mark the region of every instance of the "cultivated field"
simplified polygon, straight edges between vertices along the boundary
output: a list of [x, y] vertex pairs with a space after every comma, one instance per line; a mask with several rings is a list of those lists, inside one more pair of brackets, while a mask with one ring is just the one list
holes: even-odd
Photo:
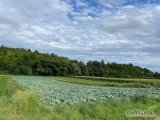
[[[97, 86], [83, 85], [63, 82], [61, 81], [57, 81], [52, 78], [45, 77], [25, 76], [0, 76], [0, 120], [118, 120], [154, 120], [160, 116], [160, 88], [129, 88], [109, 87]], [[148, 110], [152, 105], [156, 107], [154, 111], [156, 116], [154, 117], [139, 117], [131, 118], [126, 116], [126, 111], [134, 109]]]
[[67, 82], [80, 84], [93, 85], [104, 86], [119, 87], [123, 87], [140, 88], [160, 88], [160, 80], [156, 79], [141, 79], [129, 78], [131, 79], [125, 78], [112, 78], [100, 77], [96, 77], [80, 76], [82, 77], [76, 76], [78, 77], [51, 77], [54, 79], [61, 81]]
[[21, 85], [26, 89], [24, 90], [36, 90], [40, 92], [42, 96], [41, 95], [41, 100], [48, 104], [49, 105], [55, 105], [72, 104], [80, 102], [92, 102], [100, 100], [104, 100], [110, 98], [119, 99], [123, 98], [132, 99], [135, 95], [139, 96], [146, 95], [153, 97], [159, 97], [160, 95], [160, 88], [127, 88], [109, 87], [97, 86], [83, 85], [70, 83], [59, 81], [46, 77], [25, 76], [12, 76], [12, 79], [19, 83]]

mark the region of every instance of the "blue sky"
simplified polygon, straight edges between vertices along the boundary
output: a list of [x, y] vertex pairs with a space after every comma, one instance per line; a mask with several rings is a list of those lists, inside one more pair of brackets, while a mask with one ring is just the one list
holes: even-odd
[[20, 47], [29, 48], [32, 50], [38, 49], [41, 52], [50, 53], [54, 53], [61, 56], [65, 56], [71, 59], [76, 59], [85, 62], [89, 60], [102, 60], [102, 58], [105, 62], [130, 63], [143, 67], [151, 70], [160, 72], [160, 26], [160, 0], [29, 0], [25, 1], [19, 0], [0, 0], [0, 45], [5, 45], [11, 47]]

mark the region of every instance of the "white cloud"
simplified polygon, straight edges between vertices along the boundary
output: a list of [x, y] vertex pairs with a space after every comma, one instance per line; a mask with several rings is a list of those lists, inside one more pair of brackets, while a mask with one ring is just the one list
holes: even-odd
[[[56, 54], [68, 57], [72, 59], [76, 59], [85, 61], [90, 60], [99, 60], [103, 59], [107, 62], [113, 62], [113, 61], [122, 63], [127, 62], [125, 63], [131, 62], [136, 65], [139, 65], [143, 67], [147, 67], [153, 70], [160, 70], [158, 69], [160, 62], [159, 51], [160, 43], [159, 39], [160, 37], [159, 33], [160, 29], [159, 27], [160, 23], [160, 6], [155, 4], [147, 4], [142, 7], [138, 7], [133, 5], [126, 5], [124, 6], [120, 5], [127, 0], [111, 0], [107, 1], [103, 0], [99, 0], [99, 6], [89, 6], [87, 2], [81, 0], [77, 0], [77, 1], [74, 7], [71, 0], [32, 0], [25, 1], [19, 0], [0, 0], [0, 44], [7, 45], [11, 47], [24, 47], [33, 49], [37, 49], [42, 52], [53, 52]], [[78, 7], [76, 11], [75, 6]], [[71, 16], [67, 17], [69, 13]]]
[[102, 26], [104, 30], [111, 31], [119, 31], [127, 29], [132, 29], [132, 30], [136, 28], [142, 27], [148, 25], [148, 22], [141, 18], [135, 18], [133, 19], [120, 19], [116, 20], [118, 19], [109, 20], [105, 20], [102, 22]]
[[125, 0], [99, 0], [99, 2], [101, 5], [108, 6], [110, 4], [117, 5], [121, 4], [125, 2]]

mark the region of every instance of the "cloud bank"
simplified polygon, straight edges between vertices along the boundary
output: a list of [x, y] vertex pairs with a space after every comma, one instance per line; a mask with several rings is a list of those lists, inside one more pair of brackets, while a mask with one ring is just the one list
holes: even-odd
[[134, 0], [98, 0], [96, 1], [92, 0], [88, 1], [84, 0], [30, 0], [26, 1], [18, 0], [0, 0], [0, 45], [5, 45], [11, 47], [21, 47], [30, 48], [33, 50], [37, 49], [41, 52], [54, 53], [58, 55], [69, 57], [70, 59], [74, 59], [81, 60], [85, 62], [89, 60], [99, 60], [104, 59], [105, 62], [130, 63], [151, 69], [151, 70], [160, 72], [160, 54], [159, 56], [160, 48], [160, 33], [159, 35], [160, 27], [160, 2], [155, 0], [142, 1]]

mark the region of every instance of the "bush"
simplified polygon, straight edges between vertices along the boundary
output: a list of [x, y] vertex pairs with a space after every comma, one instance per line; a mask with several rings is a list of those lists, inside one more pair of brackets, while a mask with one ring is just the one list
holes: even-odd
[[9, 74], [8, 70], [4, 70], [6, 71], [0, 71], [0, 75], [8, 75]]

